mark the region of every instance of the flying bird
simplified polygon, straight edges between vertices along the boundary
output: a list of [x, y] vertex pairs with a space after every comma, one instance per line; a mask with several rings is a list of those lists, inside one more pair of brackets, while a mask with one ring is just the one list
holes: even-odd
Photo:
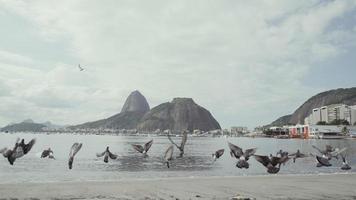
[[342, 155], [341, 154], [342, 160], [342, 164], [341, 169], [344, 170], [350, 170], [351, 168], [348, 164], [347, 159], [346, 161], [346, 156]]
[[168, 138], [172, 144], [176, 146], [180, 151], [180, 153], [179, 157], [183, 157], [184, 152], [184, 148], [187, 141], [187, 136], [188, 132], [187, 131], [183, 131], [183, 133], [182, 140], [180, 145], [177, 145], [171, 138], [170, 134], [168, 134]]
[[12, 165], [14, 164], [15, 160], [22, 157], [30, 151], [35, 143], [35, 139], [30, 140], [30, 142], [26, 144], [24, 141], [24, 139], [22, 139], [20, 143], [18, 142], [19, 140], [18, 138], [13, 149], [4, 148], [0, 150], [0, 153], [2, 153], [4, 157], [8, 159], [9, 163]]
[[[264, 166], [267, 168], [267, 172], [273, 174], [279, 173], [282, 162], [281, 157], [277, 157], [273, 156], [271, 157], [259, 155], [254, 155], [254, 158]], [[278, 166], [278, 167], [275, 166], [279, 165]]]
[[217, 150], [216, 152], [212, 154], [212, 156], [215, 162], [218, 158], [220, 158], [224, 153], [224, 149], [219, 149], [221, 150]]
[[296, 153], [293, 153], [288, 156], [294, 157], [293, 158], [293, 163], [295, 163], [296, 159], [299, 158], [304, 158], [309, 156], [305, 154], [300, 152], [299, 148]]
[[327, 157], [328, 160], [332, 160], [330, 159], [334, 158], [338, 159], [338, 155], [339, 155], [347, 149], [347, 148], [338, 149], [340, 148], [334, 148], [330, 145], [327, 145], [325, 146], [325, 150], [322, 150], [317, 147], [313, 145], [312, 146], [313, 148], [317, 150], [323, 155], [325, 155], [322, 157]]
[[236, 167], [241, 168], [239, 169], [244, 168], [248, 169], [249, 168], [249, 164], [247, 161], [249, 160], [250, 156], [254, 155], [256, 152], [257, 148], [246, 149], [245, 151], [241, 150], [243, 149], [239, 147], [229, 142], [228, 141], [228, 145], [230, 149], [230, 155], [235, 158], [238, 159], [238, 163], [237, 161]]
[[147, 153], [151, 146], [152, 146], [153, 142], [153, 140], [150, 140], [150, 141], [144, 144], [144, 146], [137, 144], [132, 144], [132, 147], [137, 151], [140, 153], [142, 153], [144, 156], [145, 158], [147, 155]]
[[45, 150], [44, 149], [41, 155], [41, 158], [46, 158], [47, 157], [51, 159], [55, 159], [53, 155], [53, 150], [52, 152], [51, 148], [49, 148]]
[[83, 71], [85, 69], [81, 67], [79, 63], [78, 66], [78, 67], [80, 71]]
[[73, 161], [74, 161], [74, 157], [78, 152], [81, 148], [82, 147], [82, 143], [74, 143], [71, 148], [69, 155], [69, 162], [68, 160], [69, 169], [72, 169]]
[[[287, 151], [283, 151], [282, 149], [278, 151], [276, 155], [281, 158], [280, 160], [281, 164], [285, 165], [286, 162], [290, 159], [289, 154]], [[273, 157], [272, 155], [271, 157]]]
[[170, 161], [172, 160], [173, 150], [174, 149], [173, 145], [170, 145], [166, 151], [164, 157], [164, 161], [168, 168], [170, 168]]
[[109, 158], [114, 159], [112, 160], [117, 159], [118, 156], [110, 152], [109, 147], [108, 145], [105, 151], [101, 153], [97, 153], [97, 155], [96, 153], [97, 157], [101, 157], [104, 156], [104, 162], [107, 163], [108, 163]]

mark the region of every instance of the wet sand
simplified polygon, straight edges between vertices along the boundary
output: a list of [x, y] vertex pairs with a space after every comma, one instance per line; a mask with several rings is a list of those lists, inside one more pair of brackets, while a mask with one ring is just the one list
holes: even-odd
[[181, 178], [149, 179], [137, 179], [123, 180], [112, 182], [70, 182], [46, 183], [0, 184], [0, 199], [96, 199], [232, 199], [238, 195], [251, 198], [260, 199], [356, 199], [356, 174], [334, 174], [332, 175], [281, 175], [259, 176], [235, 177], [211, 177]]

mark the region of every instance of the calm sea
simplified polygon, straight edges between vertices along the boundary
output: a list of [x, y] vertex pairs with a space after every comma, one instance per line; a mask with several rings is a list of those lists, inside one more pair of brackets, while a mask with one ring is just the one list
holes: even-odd
[[[275, 154], [280, 148], [292, 153], [299, 149], [305, 153], [317, 153], [310, 145], [316, 145], [323, 149], [326, 143], [341, 148], [346, 147], [349, 161], [352, 168], [348, 173], [356, 172], [356, 140], [313, 140], [291, 139], [253, 138], [229, 138], [189, 137], [183, 158], [174, 159], [169, 170], [163, 163], [162, 158], [165, 151], [170, 144], [169, 140], [165, 137], [151, 136], [78, 135], [58, 134], [53, 135], [20, 133], [14, 134], [0, 133], [0, 148], [7, 147], [13, 147], [16, 138], [25, 138], [27, 142], [29, 139], [36, 138], [36, 143], [30, 153], [18, 159], [12, 167], [4, 157], [0, 156], [0, 183], [35, 182], [80, 181], [117, 180], [135, 178], [189, 177], [214, 176], [236, 176], [259, 175], [267, 175], [265, 168], [251, 157], [249, 169], [239, 169], [235, 167], [236, 159], [230, 157], [227, 140], [243, 148], [258, 147], [257, 154], [264, 155]], [[341, 161], [332, 160], [333, 167], [323, 168], [317, 168], [315, 158], [311, 157], [303, 159], [298, 159], [295, 164], [291, 161], [281, 168], [280, 174], [308, 174], [331, 173], [346, 173], [340, 170]], [[143, 144], [151, 139], [155, 140], [149, 152], [149, 157], [145, 158], [133, 150], [131, 144]], [[84, 145], [75, 158], [72, 171], [68, 169], [68, 156], [71, 145], [75, 142], [80, 142]], [[118, 160], [109, 160], [109, 163], [104, 163], [102, 158], [97, 158], [96, 153], [103, 152], [108, 145], [112, 152], [119, 155]], [[51, 146], [56, 160], [40, 158], [41, 152]], [[217, 150], [225, 148], [225, 153], [222, 158], [213, 163], [211, 154]], [[175, 148], [174, 155], [178, 155], [179, 151]], [[172, 138], [179, 143], [181, 138]]]

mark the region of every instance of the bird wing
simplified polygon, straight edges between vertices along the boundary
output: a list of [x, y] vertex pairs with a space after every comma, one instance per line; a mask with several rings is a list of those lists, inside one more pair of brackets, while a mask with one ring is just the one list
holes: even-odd
[[167, 161], [172, 159], [173, 151], [174, 147], [173, 149], [173, 145], [170, 145], [166, 151], [164, 156], [164, 160], [166, 160]]
[[330, 164], [328, 159], [327, 158], [319, 157], [321, 156], [316, 156], [317, 161], [321, 164], [325, 166], [331, 166], [331, 164]]
[[324, 154], [324, 152], [320, 149], [314, 145], [312, 145], [313, 148], [317, 150], [322, 154]]
[[12, 152], [13, 151], [7, 148], [4, 148], [0, 150], [0, 153], [2, 153], [4, 157], [8, 157]]
[[256, 160], [257, 161], [264, 165], [266, 168], [271, 162], [271, 161], [269, 157], [267, 156], [258, 155], [254, 155], [254, 157]]
[[347, 148], [341, 148], [343, 149], [333, 151], [329, 153], [333, 156], [337, 156], [343, 152], [346, 151]]
[[278, 157], [272, 156], [270, 159], [270, 164], [271, 162], [272, 166], [275, 166], [283, 162], [284, 160], [286, 163], [287, 160], [284, 159], [288, 159], [284, 157]]
[[149, 150], [153, 143], [153, 140], [148, 141], [150, 142], [145, 143], [144, 147], [144, 151], [147, 152]]
[[132, 147], [137, 151], [141, 153], [143, 153], [144, 152], [144, 148], [140, 145], [136, 144], [132, 144]]
[[70, 157], [74, 157], [78, 152], [81, 148], [82, 147], [82, 143], [74, 143], [71, 148], [70, 155], [69, 153]]
[[168, 136], [168, 138], [173, 145], [174, 145], [179, 149], [181, 147], [177, 145], [171, 138], [170, 134], [166, 135]]
[[248, 160], [250, 156], [254, 155], [256, 153], [257, 149], [258, 148], [252, 148], [250, 149], [246, 149], [244, 153], [244, 156], [246, 160]]
[[112, 153], [109, 151], [109, 157], [112, 159], [117, 159], [118, 156], [117, 155]]
[[96, 155], [97, 157], [101, 157], [105, 155], [106, 151], [105, 151], [101, 153], [97, 153]]
[[220, 158], [224, 153], [224, 149], [219, 149], [221, 150], [217, 150], [215, 154], [216, 156], [216, 158]]
[[23, 149], [23, 153], [26, 154], [31, 150], [36, 141], [37, 140], [34, 139], [30, 140], [30, 142], [24, 145]]
[[228, 141], [228, 145], [231, 151], [236, 158], [241, 158], [239, 157], [243, 156], [243, 152], [241, 148], [229, 142]]
[[185, 145], [187, 141], [187, 135], [188, 133], [187, 132], [183, 132], [182, 141], [181, 142], [181, 146], [179, 147], [184, 148]]

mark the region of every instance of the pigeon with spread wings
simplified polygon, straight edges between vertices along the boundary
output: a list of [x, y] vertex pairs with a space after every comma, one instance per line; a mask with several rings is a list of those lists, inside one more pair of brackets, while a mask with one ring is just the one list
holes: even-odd
[[224, 153], [224, 149], [221, 149], [217, 150], [214, 154], [213, 152], [212, 156], [215, 162], [218, 158], [220, 158]]
[[246, 149], [245, 151], [241, 150], [243, 149], [239, 147], [229, 142], [228, 141], [228, 145], [230, 149], [230, 155], [235, 158], [238, 159], [238, 163], [237, 161], [236, 167], [241, 168], [239, 169], [244, 168], [248, 169], [249, 168], [249, 164], [247, 161], [249, 160], [250, 156], [254, 155], [256, 152], [257, 148]]
[[108, 145], [105, 151], [101, 153], [97, 153], [97, 155], [96, 153], [97, 157], [100, 157], [104, 156], [104, 162], [107, 163], [108, 163], [109, 159], [110, 158], [114, 160], [117, 159], [118, 156], [110, 152], [109, 147]]
[[183, 157], [184, 153], [184, 148], [187, 141], [187, 136], [188, 132], [186, 131], [183, 132], [182, 140], [180, 145], [177, 145], [172, 139], [170, 135], [171, 134], [168, 134], [168, 138], [172, 144], [176, 146], [180, 151], [180, 153], [179, 157]]
[[72, 169], [72, 167], [75, 155], [78, 153], [82, 146], [82, 143], [74, 143], [71, 148], [69, 155], [69, 162], [68, 160], [69, 169]]
[[150, 140], [150, 141], [144, 144], [144, 146], [137, 144], [132, 144], [132, 147], [137, 151], [140, 153], [142, 153], [144, 156], [145, 158], [147, 155], [147, 153], [151, 146], [152, 146], [153, 142], [153, 140]]
[[[273, 156], [271, 157], [259, 155], [254, 155], [254, 158], [264, 166], [267, 168], [267, 172], [273, 174], [279, 173], [282, 162], [281, 157], [277, 157]], [[279, 165], [278, 166], [278, 167], [275, 166]]]

